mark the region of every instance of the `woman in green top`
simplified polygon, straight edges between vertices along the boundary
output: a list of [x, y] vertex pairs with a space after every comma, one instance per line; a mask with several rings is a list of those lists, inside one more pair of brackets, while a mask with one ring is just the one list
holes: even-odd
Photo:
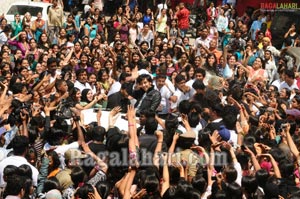
[[[75, 108], [82, 110], [92, 108], [99, 108], [102, 106], [96, 103], [99, 102], [97, 101], [101, 100], [101, 96], [95, 96], [95, 98], [92, 94], [92, 98], [91, 101], [84, 100], [81, 96], [82, 96], [81, 92], [78, 88], [74, 88], [70, 93], [71, 93], [70, 96], [72, 102]], [[86, 90], [90, 90], [88, 89], [83, 89]], [[83, 98], [85, 98], [84, 96]], [[86, 97], [86, 94], [85, 95]]]
[[20, 15], [19, 14], [15, 14], [14, 20], [11, 25], [12, 25], [12, 37], [16, 36], [17, 35], [21, 32], [22, 32], [22, 22], [20, 18]]
[[87, 36], [91, 39], [89, 40], [93, 40], [96, 37], [98, 29], [97, 25], [95, 24], [95, 20], [91, 17], [87, 17], [87, 21], [86, 19], [87, 23], [84, 26], [84, 32], [85, 36]]
[[99, 102], [98, 104], [99, 101], [108, 100], [104, 98], [107, 98], [105, 94], [101, 94], [96, 96], [94, 96], [92, 90], [90, 89], [84, 89], [81, 93], [81, 100], [79, 104], [83, 109], [96, 108], [102, 108], [102, 106]]

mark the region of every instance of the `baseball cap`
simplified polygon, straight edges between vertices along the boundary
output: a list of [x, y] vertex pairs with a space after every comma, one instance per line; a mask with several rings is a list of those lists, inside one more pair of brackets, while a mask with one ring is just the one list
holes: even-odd
[[221, 125], [219, 131], [218, 132], [222, 139], [222, 140], [227, 141], [230, 139], [230, 134], [229, 130], [224, 127], [226, 126]]
[[68, 149], [64, 154], [65, 159], [69, 160], [76, 159], [82, 159], [88, 157], [87, 154], [85, 154], [81, 151], [77, 149]]
[[45, 198], [48, 199], [62, 199], [62, 196], [59, 190], [55, 189], [53, 189], [49, 191], [45, 194]]

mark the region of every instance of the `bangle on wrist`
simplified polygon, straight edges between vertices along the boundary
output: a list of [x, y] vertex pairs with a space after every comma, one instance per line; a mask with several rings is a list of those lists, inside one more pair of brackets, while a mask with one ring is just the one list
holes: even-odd
[[129, 128], [130, 126], [134, 126], [134, 124], [128, 123]]
[[98, 171], [100, 170], [100, 167], [97, 163], [94, 168]]

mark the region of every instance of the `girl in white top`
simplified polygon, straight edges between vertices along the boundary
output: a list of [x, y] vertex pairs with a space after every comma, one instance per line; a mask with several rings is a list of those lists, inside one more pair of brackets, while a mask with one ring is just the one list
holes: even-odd
[[129, 35], [129, 45], [136, 46], [136, 41], [138, 36], [139, 30], [138, 31], [137, 21], [135, 20], [132, 22], [130, 22]]
[[225, 15], [225, 12], [223, 8], [219, 8], [219, 14], [216, 20], [216, 26], [218, 31], [222, 33], [223, 32], [224, 32], [228, 25], [228, 19]]

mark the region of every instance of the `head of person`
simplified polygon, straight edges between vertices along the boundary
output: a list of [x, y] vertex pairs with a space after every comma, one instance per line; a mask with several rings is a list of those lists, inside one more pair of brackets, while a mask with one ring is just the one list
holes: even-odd
[[26, 179], [25, 177], [20, 175], [15, 174], [13, 175], [7, 179], [7, 183], [5, 189], [5, 196], [3, 197], [9, 196], [7, 195], [16, 196], [20, 198], [23, 198], [25, 194], [25, 183]]
[[166, 75], [162, 74], [160, 74], [156, 76], [156, 85], [158, 89], [160, 89], [165, 85], [166, 81]]
[[185, 7], [185, 5], [182, 1], [180, 4], [179, 2], [179, 8], [181, 9]]
[[259, 57], [257, 57], [254, 62], [252, 67], [253, 67], [254, 70], [263, 69], [265, 68], [265, 63], [263, 59]]
[[87, 82], [87, 71], [84, 69], [78, 69], [76, 72], [76, 76], [78, 81], [81, 83], [83, 83], [83, 84]]
[[262, 40], [262, 44], [264, 48], [268, 47], [269, 45], [270, 47], [271, 41], [269, 37], [264, 37]]
[[100, 126], [97, 126], [93, 128], [91, 132], [92, 134], [91, 136], [93, 140], [100, 142], [103, 142], [106, 134], [106, 131], [104, 127]]
[[54, 75], [58, 65], [57, 59], [53, 57], [49, 57], [51, 58], [48, 58], [47, 62], [47, 66], [49, 71], [51, 74], [52, 75]]
[[58, 179], [55, 177], [49, 177], [51, 178], [47, 178], [44, 183], [44, 186], [42, 192], [45, 193], [51, 190], [56, 189], [60, 190], [61, 189]]
[[131, 92], [132, 88], [132, 84], [128, 83], [129, 82], [125, 82], [123, 83], [122, 83], [120, 91], [123, 96], [123, 97], [128, 98]]
[[84, 102], [88, 103], [92, 102], [94, 97], [93, 93], [91, 89], [84, 89], [83, 91], [82, 89], [81, 96], [81, 101]]
[[299, 109], [300, 107], [300, 95], [295, 95], [292, 100], [291, 104], [292, 108]]
[[204, 85], [203, 81], [202, 81], [198, 79], [196, 79], [193, 84], [192, 86], [195, 90], [197, 94], [204, 94], [206, 86]]
[[55, 169], [59, 168], [60, 164], [59, 154], [58, 156], [57, 152], [53, 151], [48, 151], [47, 153], [49, 161], [49, 167], [53, 169]]
[[269, 50], [265, 50], [264, 55], [264, 59], [267, 61], [271, 59], [272, 57], [272, 52]]
[[150, 110], [142, 110], [140, 113], [139, 121], [141, 126], [144, 126], [146, 123], [148, 118], [155, 117], [155, 112], [154, 112]]
[[204, 69], [200, 68], [196, 68], [195, 71], [195, 75], [194, 76], [196, 80], [198, 80], [203, 81], [205, 77], [206, 73]]
[[87, 157], [87, 155], [82, 153], [80, 150], [76, 149], [69, 149], [64, 153], [65, 163], [68, 168], [72, 168], [76, 166], [79, 166], [81, 159], [83, 159]]
[[146, 118], [144, 129], [145, 127], [145, 133], [148, 135], [154, 135], [155, 131], [156, 131], [158, 126], [158, 122], [156, 121], [155, 117], [147, 117], [147, 120]]
[[285, 70], [284, 74], [284, 78], [285, 82], [289, 85], [292, 85], [294, 82], [295, 77], [295, 73], [291, 70], [287, 69], [288, 70]]
[[91, 184], [86, 183], [78, 189], [76, 191], [74, 194], [74, 195], [76, 198], [87, 199], [91, 197], [87, 197], [92, 195], [94, 196], [96, 190], [95, 190]]
[[99, 181], [96, 185], [96, 187], [95, 185], [96, 189], [101, 197], [102, 198], [108, 198], [109, 194], [110, 196], [111, 189], [111, 185], [107, 182], [103, 181]]
[[74, 166], [76, 167], [73, 167], [70, 175], [73, 183], [74, 185], [74, 187], [78, 187], [80, 183], [83, 183], [86, 177], [86, 174], [82, 167], [78, 166]]
[[217, 60], [215, 54], [211, 53], [207, 55], [206, 60], [206, 65], [211, 67], [215, 67], [217, 62]]
[[7, 147], [8, 149], [12, 148], [13, 150], [14, 155], [18, 156], [22, 156], [24, 157], [27, 152], [29, 145], [29, 140], [27, 136], [20, 135], [16, 135], [18, 136], [15, 136], [11, 142]]
[[146, 74], [141, 74], [143, 75], [138, 76], [137, 81], [138, 86], [139, 84], [140, 89], [141, 89], [146, 92], [151, 88], [152, 88], [153, 84], [152, 86], [152, 77], [150, 75]]
[[58, 0], [53, 0], [52, 3], [55, 8], [58, 4]]
[[59, 92], [64, 93], [68, 91], [68, 86], [66, 81], [61, 79], [57, 80], [56, 79], [55, 86], [56, 90]]
[[19, 168], [13, 165], [8, 165], [4, 168], [3, 173], [3, 178], [6, 183], [8, 181], [6, 180], [12, 176], [17, 173], [18, 169]]

